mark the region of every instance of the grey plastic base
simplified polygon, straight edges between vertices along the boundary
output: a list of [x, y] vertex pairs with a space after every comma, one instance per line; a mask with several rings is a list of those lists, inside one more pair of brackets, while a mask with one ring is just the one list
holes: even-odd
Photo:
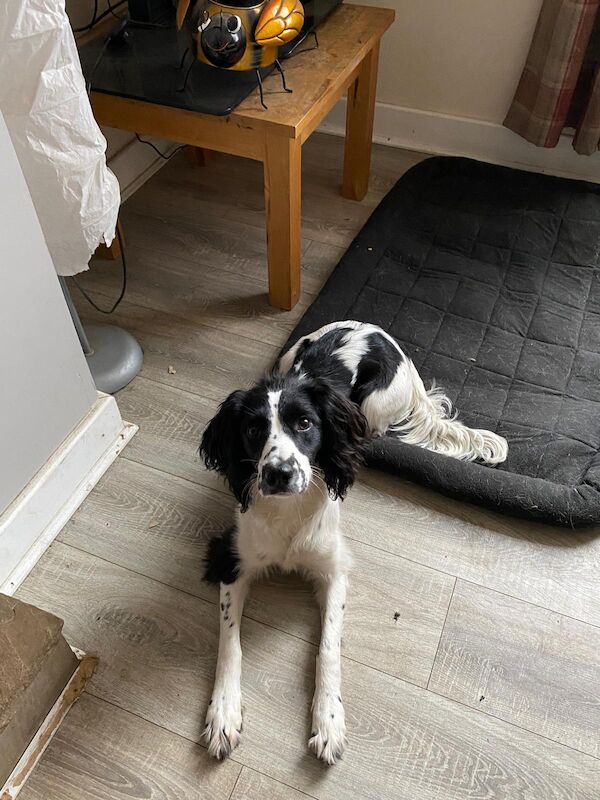
[[86, 356], [87, 362], [98, 390], [109, 394], [113, 394], [131, 382], [141, 369], [143, 361], [143, 352], [137, 340], [128, 332], [114, 325], [102, 324], [90, 324], [85, 326], [85, 331], [93, 352]]

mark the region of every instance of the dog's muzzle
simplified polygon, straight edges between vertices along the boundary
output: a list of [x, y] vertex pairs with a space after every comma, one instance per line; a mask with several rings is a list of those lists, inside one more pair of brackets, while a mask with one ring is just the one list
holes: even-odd
[[302, 492], [306, 488], [307, 482], [303, 472], [295, 459], [287, 459], [289, 460], [276, 462], [267, 462], [262, 466], [259, 486], [261, 494], [266, 496], [271, 495], [293, 494]]

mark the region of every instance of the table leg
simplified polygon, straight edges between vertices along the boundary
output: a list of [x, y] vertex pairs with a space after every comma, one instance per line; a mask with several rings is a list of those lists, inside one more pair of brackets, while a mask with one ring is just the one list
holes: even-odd
[[195, 166], [201, 167], [205, 167], [210, 159], [210, 151], [204, 148], [192, 146], [187, 147], [186, 154], [190, 163]]
[[300, 292], [301, 254], [301, 145], [299, 141], [274, 134], [267, 134], [265, 143], [264, 178], [270, 304], [285, 310], [291, 310], [298, 300]]
[[373, 124], [379, 54], [379, 41], [362, 61], [359, 74], [348, 90], [343, 181], [341, 191], [343, 197], [354, 200], [362, 200], [367, 193], [369, 180]]

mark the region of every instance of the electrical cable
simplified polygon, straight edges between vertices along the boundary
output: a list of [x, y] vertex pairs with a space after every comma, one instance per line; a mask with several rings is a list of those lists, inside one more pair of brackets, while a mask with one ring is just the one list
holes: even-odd
[[142, 139], [138, 133], [135, 133], [136, 139], [140, 142], [152, 148], [156, 153], [159, 157], [166, 161], [170, 160], [174, 155], [187, 147], [189, 145], [181, 145], [168, 155], [166, 155], [159, 150], [152, 142]]
[[74, 284], [81, 294], [94, 309], [103, 314], [108, 315], [112, 314], [120, 304], [125, 294], [127, 286], [127, 265], [124, 245], [119, 228], [117, 224], [116, 233], [120, 247], [122, 270], [122, 286], [118, 297], [110, 309], [104, 309], [97, 305], [88, 294], [80, 285], [75, 277], [72, 278]]
[[129, 0], [119, 0], [113, 4], [109, 3], [109, 8], [100, 14], [98, 14], [98, 10], [99, 0], [94, 0], [94, 11], [91, 19], [89, 23], [79, 28], [73, 28], [73, 33], [83, 33], [88, 31], [105, 18], [111, 14], [115, 17], [114, 10], [127, 3]]
[[119, 20], [122, 18], [116, 13], [112, 4], [111, 0], [107, 0], [108, 11], [112, 14], [112, 16]]

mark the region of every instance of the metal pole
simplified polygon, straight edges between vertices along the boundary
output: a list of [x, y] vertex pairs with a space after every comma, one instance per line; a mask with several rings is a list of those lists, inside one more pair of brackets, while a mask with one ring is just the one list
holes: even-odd
[[70, 294], [65, 278], [62, 276], [58, 276], [59, 281], [75, 328], [82, 348], [85, 356], [87, 357], [92, 355], [94, 351], [91, 346], [76, 309]]

